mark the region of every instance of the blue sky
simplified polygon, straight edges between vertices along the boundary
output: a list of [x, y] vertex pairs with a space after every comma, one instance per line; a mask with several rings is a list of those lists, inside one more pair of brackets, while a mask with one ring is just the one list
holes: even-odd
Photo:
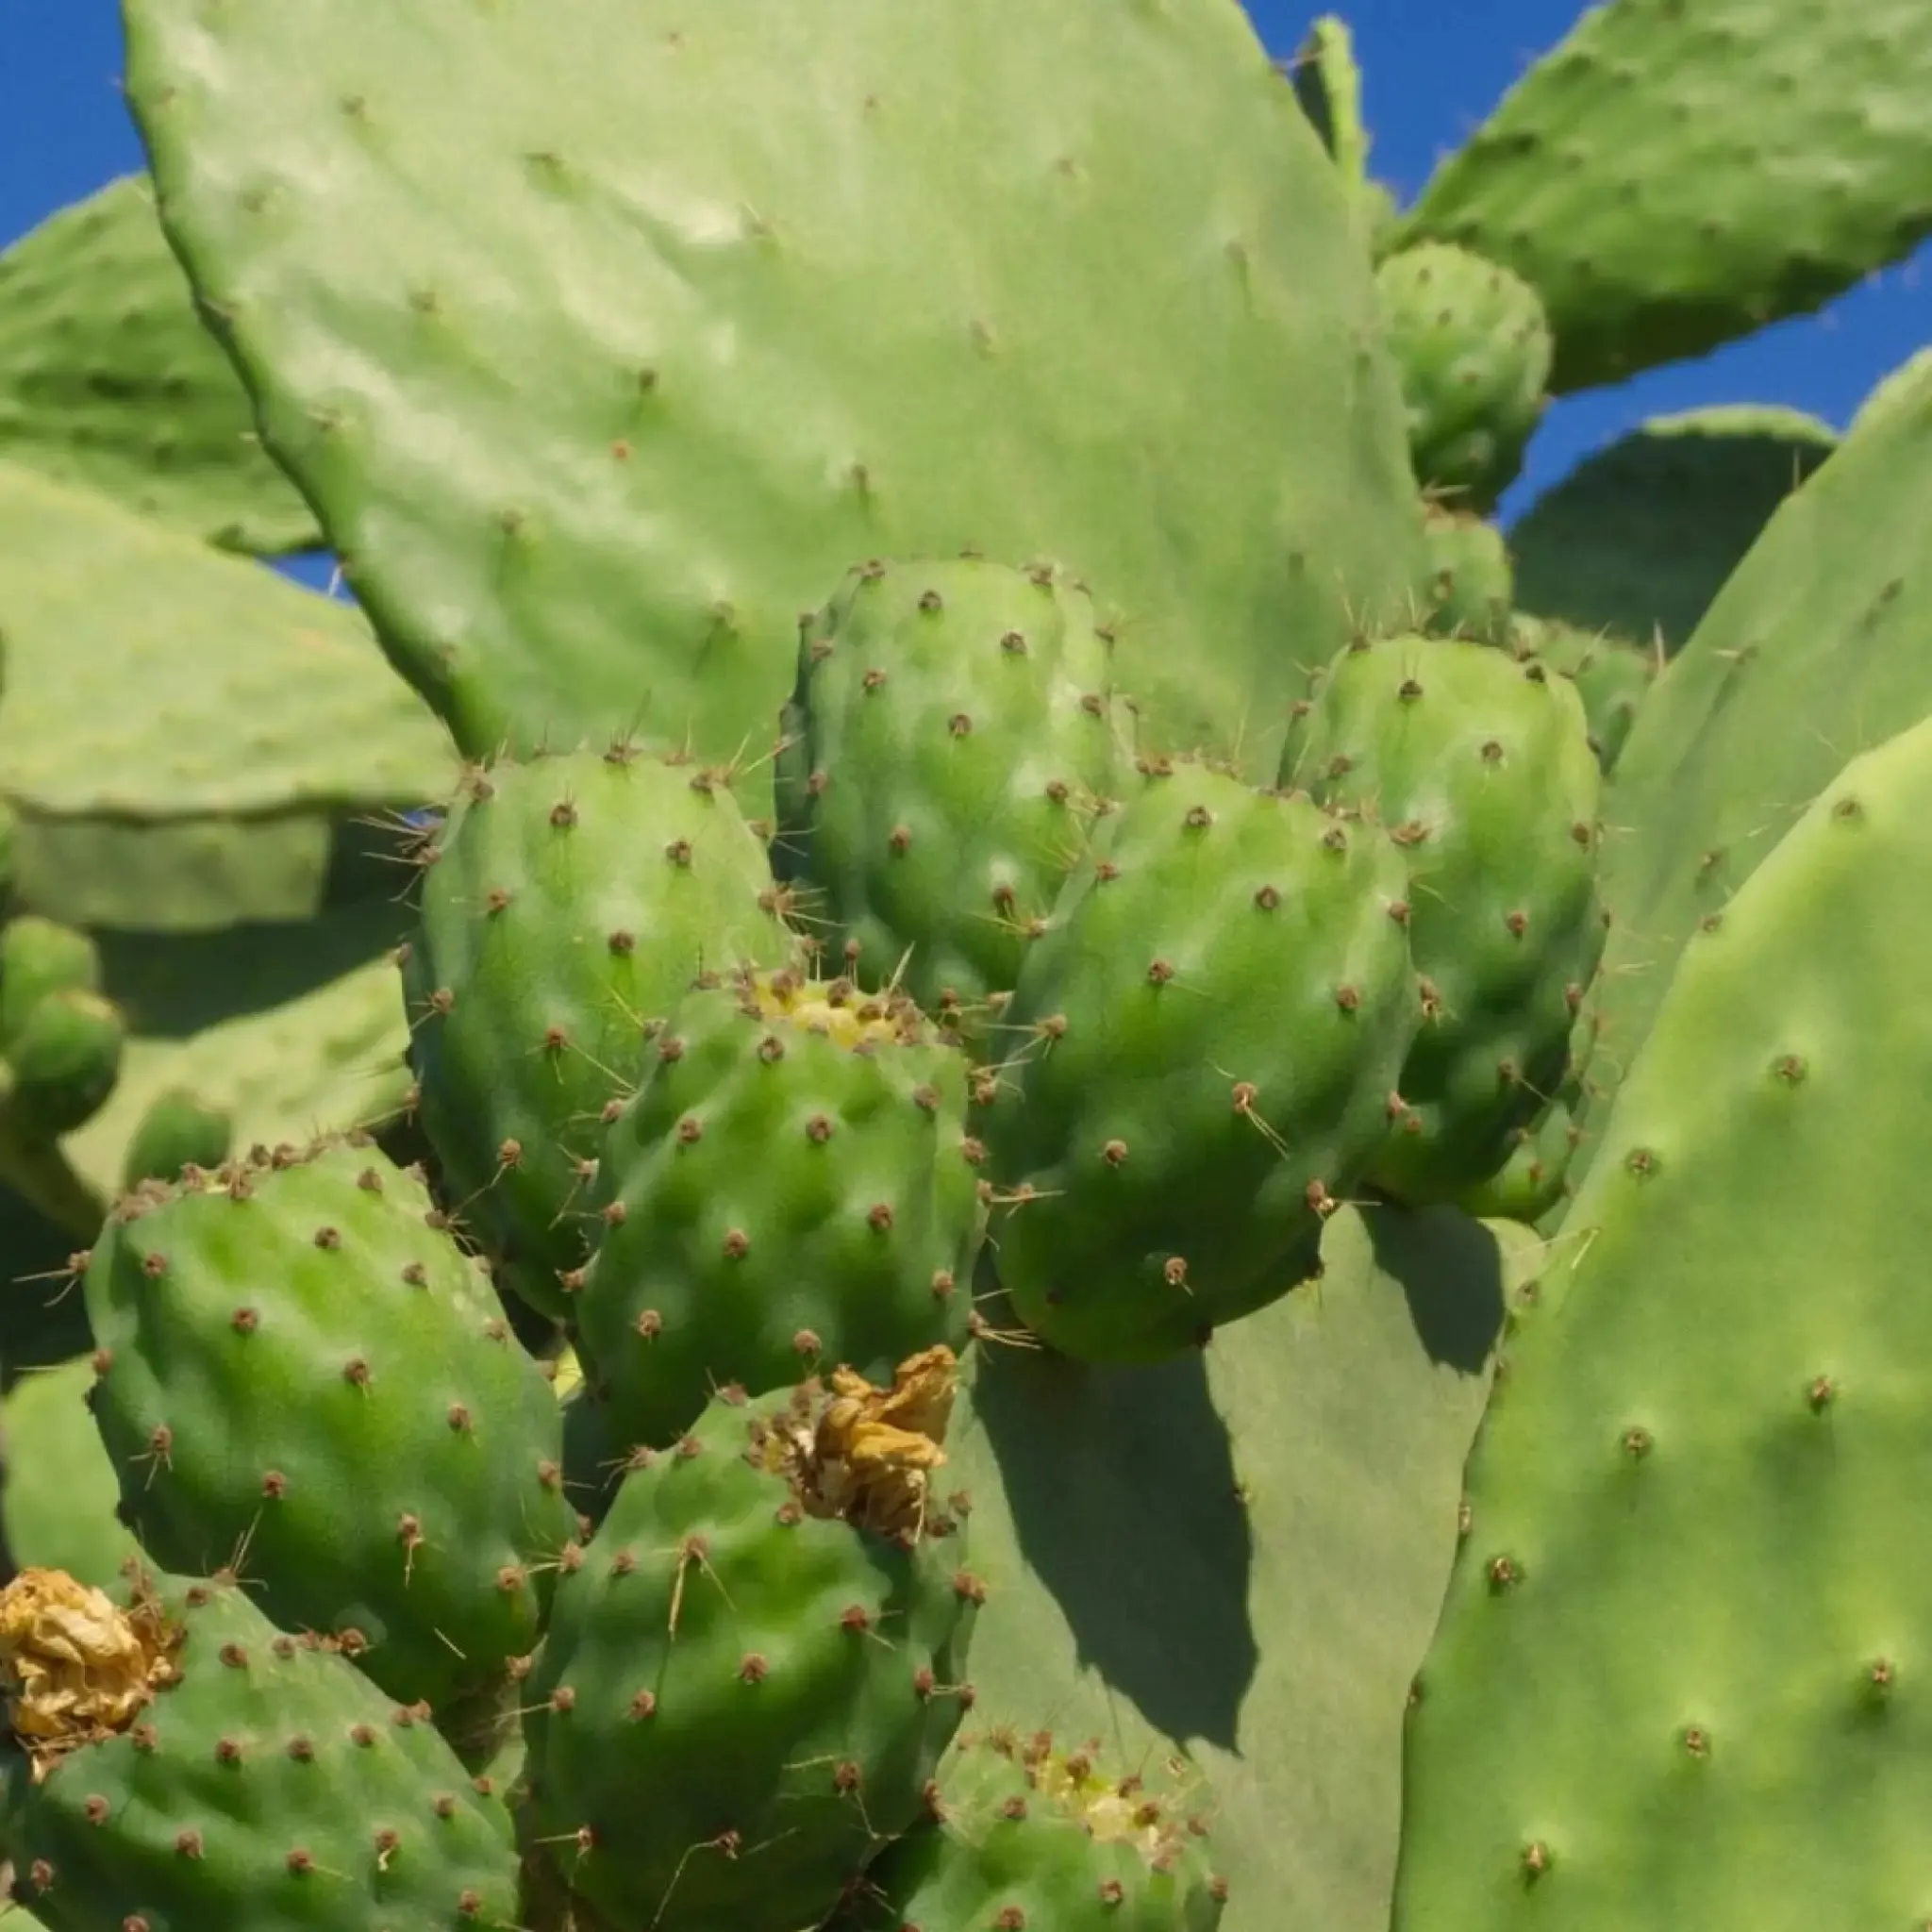
[[[1587, 453], [1648, 415], [1715, 402], [1776, 402], [1806, 408], [1841, 426], [1875, 378], [1932, 338], [1932, 247], [1851, 293], [1820, 316], [1785, 323], [1702, 360], [1657, 371], [1622, 387], [1565, 400], [1553, 408], [1531, 448], [1524, 475], [1504, 505], [1505, 519]], [[1523, 67], [1563, 37], [1579, 10], [1579, 0], [1459, 0], [1451, 8], [1419, 0], [1357, 0], [1344, 8], [1366, 75], [1366, 105], [1374, 134], [1373, 166], [1407, 201], [1419, 190], [1439, 153], [1459, 146]], [[8, 24], [8, 58], [0, 67], [0, 246], [142, 160], [140, 147], [116, 88], [123, 52], [117, 0], [29, 0]], [[1279, 55], [1293, 51], [1316, 8], [1253, 0], [1249, 8], [1265, 42]]]

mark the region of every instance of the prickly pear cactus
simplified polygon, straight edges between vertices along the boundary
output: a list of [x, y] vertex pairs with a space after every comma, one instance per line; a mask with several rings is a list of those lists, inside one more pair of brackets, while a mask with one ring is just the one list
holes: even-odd
[[1513, 567], [1507, 541], [1498, 526], [1464, 512], [1445, 510], [1430, 504], [1426, 510], [1425, 536], [1429, 563], [1426, 624], [1432, 633], [1492, 643], [1502, 641], [1507, 633], [1514, 599]]
[[338, 1641], [393, 1699], [428, 1703], [468, 1745], [471, 1724], [487, 1733], [508, 1662], [533, 1647], [559, 1556], [576, 1536], [575, 1515], [562, 1492], [557, 1401], [536, 1362], [517, 1345], [475, 1266], [457, 1250], [423, 1184], [370, 1146], [344, 1141], [298, 1158], [290, 1151], [131, 1194], [118, 1207], [92, 1256], [84, 1286], [99, 1351], [92, 1410], [120, 1478], [124, 1511], [151, 1557], [190, 1574], [235, 1566], [271, 1618]]
[[1118, 793], [1126, 774], [1125, 714], [1112, 710], [1112, 642], [1099, 631], [1089, 594], [1041, 569], [1027, 572], [978, 559], [860, 566], [800, 638], [798, 678], [779, 761], [779, 831], [774, 859], [798, 882], [800, 912], [833, 965], [871, 988], [895, 985], [926, 1010], [985, 1024], [985, 1003], [1011, 992], [1027, 947], [1086, 843], [1093, 820]]
[[380, 1924], [438, 1932], [517, 1923], [516, 1854], [503, 1807], [476, 1790], [435, 1730], [384, 1695], [330, 1643], [275, 1626], [233, 1574], [205, 1581], [141, 1573], [114, 1596], [55, 1571], [28, 1569], [0, 1591], [0, 1679], [15, 1745], [4, 1761], [0, 1840], [10, 1848], [23, 1894], [49, 1932], [228, 1925], [363, 1932]]
[[651, 1044], [640, 1091], [614, 1117], [599, 1147], [597, 1251], [570, 1294], [574, 1326], [616, 1446], [668, 1445], [695, 1421], [714, 1389], [731, 1384], [757, 1397], [839, 1364], [877, 1375], [928, 1346], [965, 1344], [981, 1221], [977, 1168], [985, 1150], [966, 1133], [967, 1063], [908, 1002], [783, 974], [755, 974], [687, 996]]
[[523, 1693], [528, 1758], [522, 1811], [539, 1854], [608, 1922], [676, 1932], [730, 1924], [816, 1925], [837, 1906], [868, 1853], [919, 1819], [925, 1787], [967, 1705], [965, 1650], [983, 1588], [965, 1564], [963, 1524], [949, 1516], [939, 1482], [957, 1373], [951, 1352], [941, 1348], [905, 1362], [885, 1390], [846, 1372], [754, 1405], [722, 1396], [677, 1446], [630, 1471], [595, 1539], [563, 1570], [550, 1633]]
[[1573, 683], [1582, 702], [1591, 743], [1606, 777], [1613, 772], [1641, 708], [1665, 661], [1661, 643], [1641, 647], [1609, 633], [1585, 631], [1566, 624], [1517, 614], [1511, 617], [1506, 634], [1510, 651], [1521, 663], [1536, 662]]
[[1495, 263], [1456, 246], [1431, 242], [1390, 255], [1376, 268], [1375, 287], [1407, 408], [1411, 463], [1418, 481], [1467, 510], [1487, 511], [1515, 477], [1530, 437], [1541, 419], [1553, 350], [1549, 325], [1533, 288]]
[[626, 1092], [642, 1064], [646, 1026], [663, 1017], [703, 971], [784, 964], [795, 946], [778, 915], [778, 893], [762, 846], [735, 806], [724, 774], [621, 748], [506, 762], [472, 773], [446, 821], [425, 845], [419, 926], [403, 958], [422, 1120], [464, 1219], [507, 1271], [506, 1280], [537, 1307], [560, 1315], [569, 1305], [558, 1276], [580, 1267], [589, 1255], [589, 1191], [602, 1111]]
[[1580, 700], [1567, 681], [1478, 644], [1401, 638], [1348, 647], [1326, 671], [1291, 739], [1281, 781], [1364, 822], [1357, 835], [1387, 839], [1407, 865], [1407, 924], [1425, 1019], [1387, 1095], [1391, 1128], [1369, 1172], [1375, 1184], [1408, 1203], [1451, 1201], [1504, 1166], [1517, 1132], [1541, 1113], [1565, 1074], [1570, 1038], [1605, 944], [1606, 918], [1596, 887], [1600, 778]]
[[1014, 1045], [985, 1087], [979, 1115], [996, 1206], [990, 1234], [1001, 1282], [1028, 1328], [1071, 1355], [1092, 1361], [1151, 1361], [1202, 1344], [1219, 1325], [1282, 1295], [1317, 1271], [1322, 1224], [1361, 1176], [1387, 1131], [1387, 1100], [1422, 1018], [1408, 949], [1406, 875], [1395, 848], [1374, 828], [1351, 827], [1308, 802], [1258, 791], [1205, 764], [1153, 767], [1094, 855], [1084, 860], [1026, 960], [1005, 1022]]
[[1910, 1200], [1921, 1184], [1913, 1121], [1932, 1088], [1932, 1028], [1919, 994], [1932, 895], [1932, 726], [1923, 723], [1846, 766], [1683, 957], [1517, 1333], [1468, 1474], [1469, 1532], [1410, 1715], [1397, 1932], [1769, 1924], [1918, 1924], [1932, 1894], [1932, 1757], [1911, 1667], [1932, 1642], [1924, 1495], [1909, 1477], [1932, 1457], [1932, 1328]]

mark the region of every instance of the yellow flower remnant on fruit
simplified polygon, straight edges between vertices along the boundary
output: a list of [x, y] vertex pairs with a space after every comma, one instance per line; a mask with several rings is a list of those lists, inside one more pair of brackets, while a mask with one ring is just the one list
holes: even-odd
[[912, 1044], [924, 1038], [925, 1027], [916, 1007], [901, 993], [864, 994], [849, 979], [812, 980], [788, 969], [772, 972], [745, 972], [738, 981], [748, 1016], [779, 1021], [827, 1037], [847, 1050], [859, 1050], [877, 1044]]
[[890, 1389], [879, 1389], [847, 1367], [837, 1368], [831, 1378], [830, 1399], [792, 1439], [791, 1471], [803, 1506], [813, 1515], [842, 1518], [858, 1527], [907, 1542], [915, 1541], [924, 1528], [931, 1475], [947, 1461], [942, 1445], [957, 1392], [958, 1362], [952, 1349], [939, 1344], [899, 1363]]
[[128, 1728], [158, 1689], [175, 1680], [178, 1635], [160, 1614], [158, 1605], [143, 1597], [128, 1611], [120, 1610], [107, 1594], [58, 1570], [26, 1569], [0, 1592], [0, 1684], [5, 1686], [8, 1724], [34, 1759], [37, 1779], [64, 1750]]

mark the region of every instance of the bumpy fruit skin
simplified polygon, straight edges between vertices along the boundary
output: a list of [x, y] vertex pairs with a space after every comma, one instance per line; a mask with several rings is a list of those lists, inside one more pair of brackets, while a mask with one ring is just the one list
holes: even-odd
[[1111, 703], [1112, 658], [1087, 594], [1042, 568], [1028, 572], [973, 558], [865, 564], [850, 574], [828, 606], [802, 628], [797, 678], [778, 769], [779, 833], [774, 861], [796, 875], [813, 934], [824, 941], [829, 964], [874, 989], [891, 982], [935, 1014], [975, 1006], [1012, 989], [1029, 941], [1081, 852], [1099, 805], [1117, 794], [1125, 770]]
[[423, 1122], [466, 1224], [504, 1266], [507, 1283], [553, 1317], [568, 1310], [558, 1274], [581, 1265], [588, 1252], [588, 1185], [603, 1108], [627, 1087], [641, 1061], [646, 1024], [664, 1015], [705, 968], [783, 964], [791, 952], [763, 846], [741, 815], [721, 775], [701, 767], [620, 751], [569, 753], [475, 773], [437, 840], [422, 890], [420, 925], [403, 962]]
[[[680, 1445], [629, 1473], [599, 1533], [559, 1581], [552, 1627], [524, 1691], [527, 1748], [524, 1837], [548, 1849], [558, 1873], [610, 1924], [673, 1932], [774, 1932], [823, 1923], [867, 1855], [921, 1816], [924, 1790], [970, 1698], [960, 1675], [980, 1585], [961, 1565], [962, 1540], [929, 1484], [951, 1398], [951, 1357], [903, 1363], [892, 1393], [856, 1393], [848, 1377], [749, 1406], [720, 1397]], [[841, 1499], [864, 1527], [827, 1507]]]
[[1554, 349], [1550, 327], [1535, 290], [1509, 271], [1449, 243], [1426, 242], [1389, 255], [1376, 268], [1377, 292], [1407, 412], [1410, 453], [1417, 478], [1425, 487], [1456, 493], [1457, 507], [1479, 512], [1491, 508], [1518, 473], [1524, 449], [1541, 416]]
[[904, 1002], [857, 994], [846, 981], [820, 986], [785, 974], [754, 976], [690, 994], [653, 1043], [641, 1087], [611, 1122], [601, 1146], [597, 1198], [604, 1224], [599, 1248], [573, 1298], [576, 1330], [617, 1446], [669, 1444], [695, 1420], [715, 1390], [729, 1383], [758, 1396], [839, 1363], [874, 1374], [927, 1345], [964, 1345], [983, 1215], [978, 1197], [978, 1145], [966, 1135], [967, 1062]]
[[1308, 802], [1254, 791], [1223, 772], [1186, 762], [1156, 769], [1072, 881], [1027, 960], [1007, 1017], [1013, 1044], [976, 1117], [997, 1193], [989, 1243], [1016, 1312], [1038, 1335], [1071, 1356], [1093, 1361], [1155, 1361], [1202, 1342], [1216, 1325], [1268, 1304], [1319, 1271], [1320, 1230], [1387, 1134], [1387, 1100], [1421, 1017], [1407, 935], [1406, 876], [1398, 854], [1376, 831], [1344, 824]]
[[1613, 772], [1624, 743], [1664, 659], [1661, 650], [1638, 645], [1604, 632], [1590, 632], [1570, 625], [1520, 615], [1511, 619], [1508, 642], [1512, 653], [1521, 662], [1537, 661], [1573, 682], [1583, 703], [1591, 742], [1605, 775]]
[[1424, 528], [1429, 571], [1427, 626], [1431, 633], [1491, 643], [1501, 642], [1507, 635], [1514, 594], [1513, 569], [1503, 533], [1492, 524], [1462, 512], [1445, 510], [1429, 505]]
[[558, 1558], [577, 1531], [560, 1479], [561, 1418], [541, 1369], [514, 1341], [488, 1287], [450, 1239], [419, 1175], [397, 1169], [373, 1146], [350, 1141], [245, 1163], [125, 1197], [106, 1224], [84, 1279], [88, 1309], [99, 1345], [92, 1413], [120, 1478], [124, 1516], [158, 1562], [192, 1573], [235, 1563], [264, 1611], [286, 1627], [340, 1635], [372, 1680], [402, 1702], [425, 1701], [453, 1728], [487, 1709], [510, 1660], [534, 1647]]
[[[91, 1724], [6, 1759], [4, 1835], [24, 1897], [49, 1932], [178, 1932], [225, 1926], [260, 1932], [452, 1932], [518, 1924], [517, 1856], [504, 1807], [474, 1789], [447, 1744], [414, 1712], [396, 1707], [335, 1650], [275, 1628], [235, 1578], [143, 1577], [116, 1603], [97, 1592], [91, 1602], [62, 1573], [38, 1571], [0, 1593], [0, 1654], [25, 1662], [37, 1639], [90, 1657]], [[10, 1685], [16, 1725], [24, 1715], [18, 1677]]]
[[983, 1932], [983, 1928], [1039, 1926], [1056, 1932], [1216, 1932], [1227, 1890], [1208, 1862], [1209, 1795], [1177, 1758], [1153, 1778], [1138, 1764], [1130, 1776], [1106, 1772], [1098, 1740], [1066, 1750], [1049, 1735], [992, 1731], [958, 1737], [941, 1767], [930, 1824], [898, 1840], [869, 1866], [847, 1922], [855, 1932]]
[[1602, 954], [1607, 925], [1596, 886], [1600, 774], [1575, 689], [1541, 666], [1477, 644], [1405, 637], [1350, 646], [1329, 665], [1291, 731], [1281, 781], [1386, 833], [1408, 867], [1409, 935], [1426, 1018], [1402, 1067], [1393, 1125], [1369, 1178], [1411, 1205], [1451, 1201], [1504, 1166], [1516, 1130], [1534, 1120], [1565, 1076], [1571, 1032]]

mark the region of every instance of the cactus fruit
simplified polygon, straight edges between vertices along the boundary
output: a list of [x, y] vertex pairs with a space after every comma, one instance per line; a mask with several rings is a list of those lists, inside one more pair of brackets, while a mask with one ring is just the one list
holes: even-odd
[[100, 950], [90, 935], [31, 913], [22, 913], [0, 926], [0, 1056], [8, 1053], [25, 1031], [30, 1016], [43, 998], [58, 992], [98, 993], [103, 981]]
[[714, 1389], [731, 1383], [758, 1397], [838, 1363], [874, 1374], [933, 1344], [965, 1345], [981, 1219], [976, 1165], [984, 1151], [966, 1134], [967, 1064], [902, 997], [857, 995], [846, 981], [816, 985], [787, 973], [747, 975], [689, 994], [652, 1042], [639, 1092], [615, 1114], [601, 1143], [594, 1206], [601, 1226], [597, 1250], [570, 1298], [576, 1335], [618, 1446], [668, 1444], [693, 1423]]
[[1028, 955], [1006, 1019], [1012, 1044], [1004, 1067], [984, 1079], [980, 1117], [997, 1204], [989, 1235], [1001, 1282], [1026, 1325], [1065, 1353], [1092, 1361], [1152, 1361], [1202, 1343], [1215, 1327], [1286, 1293], [1317, 1271], [1321, 1229], [1387, 1134], [1387, 1097], [1422, 1018], [1408, 950], [1405, 871], [1393, 847], [1299, 800], [1255, 791], [1207, 764], [1157, 765], [1079, 869]]
[[1487, 512], [1518, 473], [1524, 448], [1541, 419], [1553, 350], [1549, 325], [1534, 290], [1507, 270], [1454, 245], [1430, 243], [1390, 254], [1376, 268], [1376, 289], [1407, 412], [1409, 448], [1415, 475], [1424, 488], [1450, 495], [1459, 509]]
[[867, 1869], [849, 1919], [854, 1932], [978, 1932], [987, 1927], [1050, 1927], [1055, 1932], [1216, 1932], [1227, 1888], [1208, 1861], [1208, 1795], [1182, 1759], [1171, 1760], [1163, 1776], [1107, 1771], [1099, 1740], [1065, 1749], [1047, 1732], [1024, 1737], [999, 1729], [957, 1738], [942, 1767], [933, 1799], [934, 1824], [897, 1841]]
[[1507, 633], [1514, 599], [1513, 565], [1504, 535], [1494, 525], [1464, 512], [1445, 510], [1432, 505], [1426, 508], [1424, 536], [1428, 553], [1429, 581], [1426, 626], [1431, 633], [1491, 643], [1501, 642]]
[[0, 1837], [11, 1852], [24, 1898], [50, 1932], [172, 1932], [195, 1925], [315, 1932], [455, 1932], [517, 1924], [516, 1853], [504, 1807], [475, 1789], [447, 1746], [413, 1710], [396, 1707], [326, 1641], [276, 1629], [231, 1574], [200, 1581], [138, 1571], [123, 1603], [58, 1571], [28, 1569], [0, 1591], [0, 1682], [17, 1748], [7, 1759]]
[[285, 1151], [138, 1192], [121, 1202], [93, 1251], [84, 1286], [99, 1350], [93, 1413], [120, 1477], [125, 1515], [156, 1561], [192, 1574], [232, 1563], [276, 1622], [330, 1635], [394, 1699], [427, 1703], [468, 1741], [471, 1722], [487, 1732], [508, 1663], [535, 1642], [555, 1566], [577, 1527], [560, 1487], [560, 1418], [540, 1365], [517, 1347], [475, 1266], [457, 1250], [422, 1183], [369, 1145], [347, 1140], [298, 1158]]
[[645, 1035], [705, 970], [785, 965], [793, 950], [763, 845], [741, 817], [721, 773], [622, 748], [507, 762], [472, 774], [441, 830], [428, 835], [419, 924], [403, 960], [422, 1120], [465, 1224], [503, 1265], [507, 1282], [541, 1311], [561, 1316], [570, 1306], [558, 1277], [581, 1266], [589, 1254], [589, 1190], [603, 1109], [628, 1090], [642, 1062]]
[[98, 1111], [115, 1086], [128, 1030], [119, 1008], [95, 992], [62, 990], [39, 1000], [6, 1050], [7, 1085], [4, 1105], [9, 1130], [49, 1142], [81, 1126]]
[[1932, 1031], [1922, 992], [1932, 895], [1932, 724], [1922, 723], [1846, 764], [1683, 957], [1602, 1130], [1602, 1151], [1576, 1194], [1515, 1337], [1467, 1474], [1469, 1529], [1410, 1709], [1395, 1932], [1628, 1932], [1628, 1927], [1917, 1925], [1932, 1899], [1932, 1754], [1917, 1670], [1932, 1643], [1927, 1493], [1918, 1475], [1932, 1464], [1932, 1300], [1924, 1292], [1922, 1118], [1932, 1085]]
[[123, 1192], [131, 1192], [149, 1180], [170, 1185], [179, 1180], [188, 1168], [213, 1170], [228, 1159], [233, 1144], [233, 1116], [227, 1109], [208, 1105], [191, 1090], [173, 1088], [158, 1093], [143, 1113], [128, 1144], [122, 1171]]
[[1510, 619], [1507, 635], [1510, 650], [1520, 662], [1536, 661], [1573, 683], [1582, 700], [1591, 741], [1606, 776], [1614, 770], [1641, 708], [1665, 661], [1661, 646], [1641, 647], [1611, 634], [1589, 632], [1563, 623], [1517, 614]]
[[774, 858], [799, 881], [801, 914], [833, 963], [872, 990], [891, 983], [934, 1015], [971, 1010], [1011, 991], [1029, 940], [1083, 849], [1092, 818], [1118, 791], [1125, 763], [1109, 704], [1112, 656], [1086, 592], [1047, 572], [963, 560], [860, 566], [800, 638], [798, 678], [779, 762], [779, 833]]
[[1528, 1124], [1551, 1098], [1566, 1071], [1569, 1039], [1605, 943], [1605, 917], [1596, 886], [1600, 776], [1578, 695], [1565, 680], [1481, 645], [1409, 638], [1349, 646], [1327, 670], [1291, 736], [1281, 782], [1307, 789], [1319, 803], [1383, 828], [1407, 863], [1409, 939], [1426, 1017], [1389, 1097], [1393, 1124], [1369, 1175], [1385, 1191], [1412, 1204], [1448, 1201], [1494, 1174], [1507, 1159], [1515, 1129]]
[[524, 1690], [526, 1746], [525, 1836], [606, 1921], [665, 1932], [816, 1925], [835, 1907], [860, 1861], [920, 1817], [924, 1790], [971, 1698], [962, 1663], [982, 1586], [962, 1564], [962, 1536], [937, 1486], [954, 1393], [955, 1359], [943, 1347], [900, 1364], [888, 1390], [846, 1371], [749, 1406], [733, 1391], [718, 1397], [677, 1447], [632, 1467], [596, 1537], [563, 1569], [549, 1633]]

